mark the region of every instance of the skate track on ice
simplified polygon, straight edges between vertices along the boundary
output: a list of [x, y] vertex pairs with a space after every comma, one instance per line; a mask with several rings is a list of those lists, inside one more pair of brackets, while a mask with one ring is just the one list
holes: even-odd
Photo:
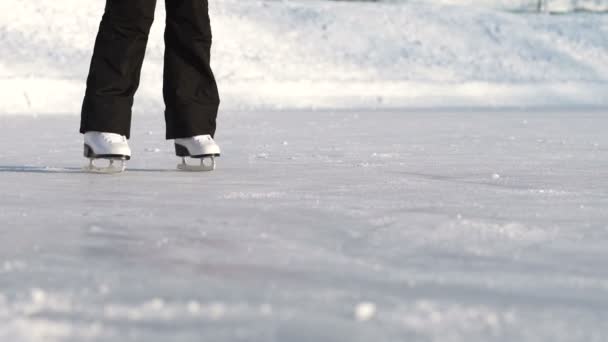
[[178, 162], [170, 142], [165, 142], [161, 115], [134, 115], [132, 140], [133, 158], [125, 175], [83, 174], [82, 142], [76, 116], [0, 117], [0, 190], [0, 341], [297, 341], [608, 341], [608, 154], [608, 118], [602, 111], [436, 111], [345, 111], [221, 112], [217, 140], [223, 149], [217, 172], [208, 173], [181, 173], [173, 170]]

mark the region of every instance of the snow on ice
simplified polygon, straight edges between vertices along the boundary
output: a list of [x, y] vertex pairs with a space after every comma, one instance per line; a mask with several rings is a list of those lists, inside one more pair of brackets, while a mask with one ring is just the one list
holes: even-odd
[[[604, 263], [608, 256], [608, 205], [606, 116], [600, 111], [377, 111], [355, 110], [347, 111], [223, 111], [218, 139], [225, 151], [217, 171], [205, 174], [177, 173], [171, 143], [163, 141], [162, 116], [135, 115], [132, 156], [127, 173], [115, 177], [82, 173], [81, 138], [76, 132], [77, 116], [0, 117], [0, 143], [8, 148], [1, 155], [0, 180], [4, 196], [0, 200], [0, 341], [167, 341], [241, 341], [404, 341], [603, 341], [607, 338], [608, 276]], [[37, 138], [23, 146], [17, 132]], [[147, 146], [159, 146], [160, 152], [146, 153]], [[251, 158], [263, 150], [267, 158]]]

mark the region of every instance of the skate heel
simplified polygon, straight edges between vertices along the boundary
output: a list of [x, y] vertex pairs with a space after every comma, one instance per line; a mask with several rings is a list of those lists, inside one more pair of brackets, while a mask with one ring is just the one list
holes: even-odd
[[175, 146], [175, 151], [177, 156], [180, 157], [187, 157], [191, 155], [186, 147], [176, 143]]
[[95, 156], [92, 149], [86, 144], [84, 144], [84, 151], [83, 153], [85, 158], [95, 158]]

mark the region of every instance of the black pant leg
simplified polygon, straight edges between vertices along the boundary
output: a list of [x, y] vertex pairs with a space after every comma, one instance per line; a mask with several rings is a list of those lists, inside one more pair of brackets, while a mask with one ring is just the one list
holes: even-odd
[[99, 131], [117, 133], [129, 137], [130, 132], [133, 97], [139, 85], [140, 75], [149, 33], [154, 17], [156, 0], [106, 0], [106, 6], [97, 37], [87, 82], [87, 88], [83, 104], [80, 132]]
[[214, 135], [216, 127], [216, 120], [219, 104], [219, 95], [215, 79], [210, 66], [210, 53], [212, 38], [207, 0], [166, 0], [167, 17], [166, 22], [165, 41], [164, 78], [163, 93], [166, 105], [165, 117], [167, 128], [166, 138], [170, 139], [187, 137], [204, 134]]

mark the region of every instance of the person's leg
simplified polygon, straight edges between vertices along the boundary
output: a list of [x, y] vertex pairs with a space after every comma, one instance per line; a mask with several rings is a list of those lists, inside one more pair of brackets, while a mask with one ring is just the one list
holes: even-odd
[[163, 93], [166, 106], [165, 117], [167, 130], [166, 139], [182, 138], [205, 134], [214, 135], [216, 127], [216, 120], [219, 103], [219, 97], [216, 82], [210, 66], [210, 52], [212, 39], [207, 0], [166, 0], [167, 17], [166, 21], [165, 42], [164, 78]]
[[83, 104], [80, 132], [97, 131], [115, 133], [129, 137], [131, 122], [131, 108], [133, 104], [133, 97], [138, 87], [148, 36], [154, 17], [156, 0], [107, 0], [106, 6], [97, 37], [87, 82], [87, 88]]

